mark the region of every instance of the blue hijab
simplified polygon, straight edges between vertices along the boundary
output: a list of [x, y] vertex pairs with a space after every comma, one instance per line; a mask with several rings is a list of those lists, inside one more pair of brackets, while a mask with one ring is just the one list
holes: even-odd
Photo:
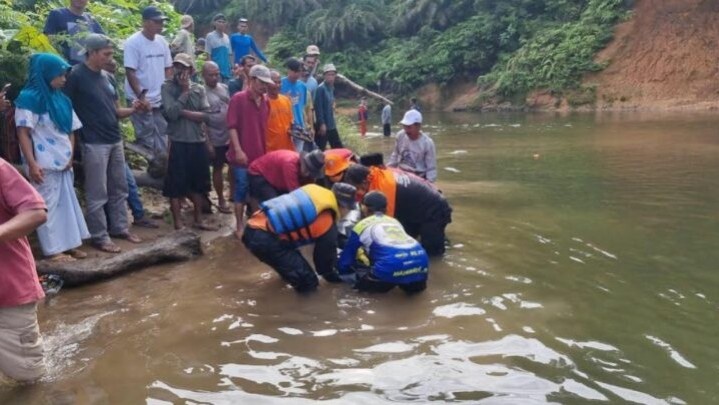
[[60, 89], [53, 89], [50, 84], [53, 79], [65, 73], [71, 67], [68, 63], [57, 55], [45, 53], [39, 53], [31, 56], [27, 82], [15, 101], [17, 108], [29, 110], [34, 113], [40, 115], [47, 113], [60, 131], [70, 134], [72, 130], [73, 113], [71, 101]]

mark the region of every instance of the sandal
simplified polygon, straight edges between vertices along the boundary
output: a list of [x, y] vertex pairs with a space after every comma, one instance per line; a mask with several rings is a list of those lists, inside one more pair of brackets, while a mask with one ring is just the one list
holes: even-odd
[[67, 254], [61, 253], [56, 255], [52, 256], [46, 258], [45, 261], [55, 263], [65, 263], [77, 261], [77, 259]]
[[133, 226], [141, 227], [145, 228], [156, 229], [160, 226], [153, 221], [149, 219], [145, 218], [140, 218], [142, 219], [136, 220], [133, 222]]
[[127, 240], [128, 242], [136, 244], [142, 243], [142, 239], [138, 237], [138, 236], [128, 232], [129, 233], [111, 235], [111, 237], [119, 239]]
[[83, 259], [88, 257], [88, 254], [78, 249], [71, 249], [67, 251], [66, 250], [65, 254], [69, 255], [75, 259]]
[[97, 249], [103, 252], [110, 253], [119, 253], [123, 250], [120, 247], [115, 244], [111, 242], [105, 242], [103, 243], [93, 243], [92, 246]]

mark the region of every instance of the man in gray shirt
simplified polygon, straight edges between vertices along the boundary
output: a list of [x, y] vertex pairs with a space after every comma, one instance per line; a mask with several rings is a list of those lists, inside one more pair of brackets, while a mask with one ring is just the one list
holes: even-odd
[[[228, 206], [224, 197], [223, 172], [224, 167], [228, 164], [226, 154], [229, 148], [229, 134], [226, 119], [230, 97], [228, 87], [225, 83], [220, 83], [221, 76], [218, 64], [211, 61], [206, 61], [202, 68], [202, 76], [205, 83], [205, 89], [210, 108], [207, 126], [207, 132], [212, 149], [210, 149], [210, 158], [213, 170], [212, 175], [213, 185], [218, 197], [218, 204], [220, 212], [225, 213], [231, 213], [232, 211]], [[232, 187], [233, 181], [229, 181]]]
[[419, 111], [413, 109], [406, 112], [401, 123], [403, 130], [398, 131], [395, 147], [390, 157], [388, 164], [389, 167], [397, 167], [401, 169], [415, 174], [431, 182], [435, 182], [437, 178], [437, 169], [435, 145], [431, 138], [421, 131], [422, 116]]

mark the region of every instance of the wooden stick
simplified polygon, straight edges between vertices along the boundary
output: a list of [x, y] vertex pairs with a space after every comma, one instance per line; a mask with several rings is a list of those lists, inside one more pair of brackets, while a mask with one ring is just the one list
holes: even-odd
[[367, 89], [352, 81], [343, 75], [338, 73], [337, 78], [348, 85], [355, 90], [364, 95], [365, 94], [371, 97], [378, 99], [383, 102], [388, 104], [393, 105], [393, 102], [385, 97], [377, 93], [371, 91]]

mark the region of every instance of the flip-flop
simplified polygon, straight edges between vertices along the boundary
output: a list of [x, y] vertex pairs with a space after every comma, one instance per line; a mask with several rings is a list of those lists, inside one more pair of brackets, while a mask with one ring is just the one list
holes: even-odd
[[111, 242], [107, 242], [103, 243], [93, 243], [92, 246], [97, 249], [104, 252], [109, 253], [119, 253], [123, 250], [120, 247]]
[[69, 255], [75, 259], [83, 259], [88, 257], [88, 254], [78, 249], [71, 249], [65, 252], [63, 252]]
[[65, 263], [77, 261], [77, 259], [69, 255], [62, 253], [61, 253], [45, 259], [45, 261], [55, 263]]

